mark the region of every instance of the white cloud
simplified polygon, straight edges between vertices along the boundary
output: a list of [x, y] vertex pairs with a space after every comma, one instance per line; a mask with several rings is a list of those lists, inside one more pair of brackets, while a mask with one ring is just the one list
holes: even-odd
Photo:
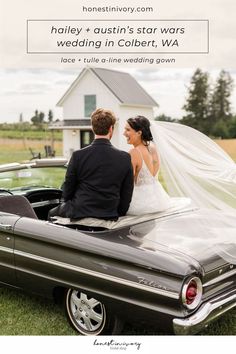
[[77, 73], [64, 70], [65, 71], [42, 69], [19, 70], [13, 69], [5, 70], [0, 71], [1, 86], [0, 93], [0, 103], [1, 107], [0, 118], [0, 122], [9, 122], [18, 121], [20, 113], [23, 113], [24, 119], [29, 121], [33, 114], [36, 108], [47, 113], [49, 109], [53, 109], [56, 118], [62, 118], [61, 109], [55, 107], [58, 100], [64, 93], [69, 84], [74, 80], [77, 75]]
[[[56, 107], [56, 104], [77, 76], [80, 71], [62, 70], [53, 70], [43, 69], [37, 70], [32, 69], [28, 70], [4, 70], [0, 71], [1, 86], [0, 95], [0, 104], [1, 108], [0, 115], [0, 122], [8, 121], [9, 122], [18, 121], [20, 113], [23, 113], [24, 119], [29, 121], [36, 108], [47, 113], [49, 109], [53, 109], [55, 118], [62, 119], [62, 112], [61, 108]], [[158, 102], [159, 107], [155, 114], [163, 114], [176, 118], [180, 118], [184, 113], [182, 109], [187, 95], [187, 88], [189, 85], [191, 77], [195, 69], [176, 69], [148, 70], [128, 69], [123, 68], [123, 71], [127, 71], [132, 74], [149, 94]], [[219, 70], [209, 71], [213, 84], [219, 73]], [[236, 92], [234, 91], [231, 100], [234, 112], [236, 109]], [[236, 70], [229, 72], [236, 83]]]

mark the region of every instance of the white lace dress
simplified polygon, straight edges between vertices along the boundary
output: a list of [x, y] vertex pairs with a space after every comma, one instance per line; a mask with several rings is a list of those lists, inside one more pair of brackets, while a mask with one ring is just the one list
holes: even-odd
[[140, 215], [162, 211], [169, 209], [173, 205], [173, 201], [166, 192], [159, 181], [158, 182], [157, 176], [153, 177], [146, 164], [142, 157], [142, 166], [137, 177], [137, 180], [135, 184], [131, 203], [129, 209], [127, 213], [129, 215]]

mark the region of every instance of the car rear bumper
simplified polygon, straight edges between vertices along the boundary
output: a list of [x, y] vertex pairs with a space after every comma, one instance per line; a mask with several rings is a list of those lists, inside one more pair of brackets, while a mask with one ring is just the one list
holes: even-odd
[[194, 334], [198, 332], [207, 327], [210, 322], [216, 319], [223, 314], [231, 309], [236, 306], [236, 290], [234, 290], [229, 292], [215, 298], [204, 304], [191, 316], [187, 318], [181, 319], [177, 318], [173, 319], [173, 325], [174, 333], [180, 335]]

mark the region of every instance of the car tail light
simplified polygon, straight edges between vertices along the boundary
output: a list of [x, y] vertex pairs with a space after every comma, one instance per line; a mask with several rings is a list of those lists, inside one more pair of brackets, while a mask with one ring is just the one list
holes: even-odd
[[199, 304], [201, 300], [202, 296], [202, 285], [201, 281], [198, 277], [194, 277], [184, 284], [182, 291], [182, 297], [183, 305], [189, 309], [193, 309], [197, 307]]

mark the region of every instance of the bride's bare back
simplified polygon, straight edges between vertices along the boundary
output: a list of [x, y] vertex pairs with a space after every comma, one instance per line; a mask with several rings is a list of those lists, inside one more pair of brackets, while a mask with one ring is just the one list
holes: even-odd
[[144, 162], [152, 176], [156, 176], [159, 170], [160, 165], [160, 161], [159, 156], [155, 147], [152, 143], [148, 146], [143, 145], [145, 144], [141, 144], [136, 147], [130, 150], [129, 152], [131, 156], [132, 165], [133, 165], [135, 183], [137, 180], [138, 174], [142, 167], [143, 163]]

